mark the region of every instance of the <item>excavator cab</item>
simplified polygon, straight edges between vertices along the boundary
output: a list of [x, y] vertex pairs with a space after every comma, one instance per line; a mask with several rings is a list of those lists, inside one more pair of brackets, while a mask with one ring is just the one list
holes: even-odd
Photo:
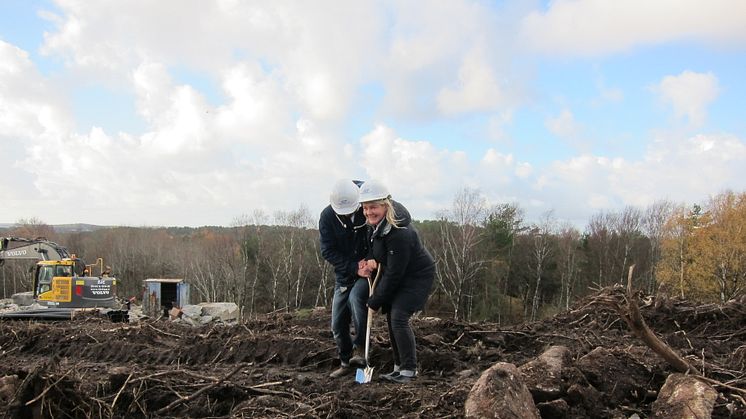
[[36, 277], [38, 278], [37, 283], [37, 289], [35, 290], [35, 294], [42, 294], [52, 289], [51, 288], [52, 280], [55, 275], [55, 266], [37, 266], [37, 272]]

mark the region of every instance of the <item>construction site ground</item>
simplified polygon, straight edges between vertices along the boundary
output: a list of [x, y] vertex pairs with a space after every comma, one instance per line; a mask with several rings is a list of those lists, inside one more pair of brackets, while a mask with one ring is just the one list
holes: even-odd
[[[392, 363], [385, 324], [381, 316], [376, 317], [372, 334], [371, 364], [375, 369], [372, 383], [356, 384], [353, 375], [332, 380], [328, 375], [338, 364], [330, 326], [330, 312], [322, 309], [294, 314], [278, 313], [230, 325], [213, 324], [194, 328], [164, 320], [145, 320], [135, 323], [114, 323], [98, 318], [44, 322], [24, 320], [0, 322], [0, 412], [6, 417], [36, 418], [185, 417], [268, 417], [417, 417], [430, 418], [463, 417], [466, 398], [481, 372], [497, 362], [509, 362], [519, 366], [535, 358], [551, 345], [564, 345], [570, 349], [574, 362], [562, 370], [563, 411], [542, 411], [545, 417], [648, 418], [658, 391], [673, 369], [631, 334], [616, 312], [600, 308], [582, 309], [587, 300], [576, 307], [547, 320], [510, 327], [487, 323], [469, 323], [420, 316], [413, 321], [418, 343], [419, 377], [408, 385], [384, 382], [377, 373], [391, 371]], [[687, 302], [658, 299], [642, 306], [642, 315], [659, 337], [707, 376], [722, 383], [712, 417], [746, 417], [743, 392], [746, 386], [746, 304], [734, 302], [724, 306], [694, 305]], [[577, 365], [576, 361], [598, 346], [610, 350], [603, 363]], [[565, 391], [573, 385], [590, 390], [570, 395]]]

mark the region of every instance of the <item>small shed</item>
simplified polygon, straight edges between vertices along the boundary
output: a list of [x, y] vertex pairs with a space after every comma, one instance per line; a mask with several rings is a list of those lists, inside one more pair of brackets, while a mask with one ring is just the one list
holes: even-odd
[[182, 307], [189, 304], [189, 284], [183, 279], [153, 278], [144, 280], [143, 312], [150, 317], [156, 318], [163, 314], [168, 317], [168, 311], [175, 307]]

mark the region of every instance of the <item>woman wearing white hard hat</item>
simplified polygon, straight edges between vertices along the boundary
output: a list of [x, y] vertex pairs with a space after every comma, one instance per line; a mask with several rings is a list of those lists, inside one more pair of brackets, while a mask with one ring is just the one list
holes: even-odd
[[368, 300], [367, 306], [373, 310], [381, 309], [386, 314], [389, 334], [394, 357], [394, 371], [380, 376], [394, 382], [405, 383], [414, 379], [417, 373], [416, 340], [410, 324], [411, 316], [416, 312], [423, 309], [433, 284], [435, 271], [434, 259], [423, 245], [416, 230], [410, 223], [410, 219], [398, 219], [388, 188], [382, 183], [376, 180], [371, 180], [362, 185], [359, 198], [369, 229], [369, 247], [367, 265], [368, 269], [382, 269], [382, 274], [372, 296]]

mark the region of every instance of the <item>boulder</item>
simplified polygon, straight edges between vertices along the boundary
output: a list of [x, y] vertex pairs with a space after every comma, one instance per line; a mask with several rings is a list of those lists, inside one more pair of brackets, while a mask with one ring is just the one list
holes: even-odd
[[558, 345], [549, 348], [537, 358], [525, 364], [518, 368], [523, 377], [523, 379], [537, 403], [556, 399], [560, 397], [562, 393], [562, 370], [572, 359], [570, 351], [567, 347]]
[[216, 302], [214, 303], [201, 303], [198, 305], [202, 307], [202, 315], [206, 316], [210, 316], [214, 319], [224, 322], [230, 321], [234, 321], [238, 319], [239, 310], [237, 304], [230, 302]]
[[536, 419], [540, 418], [539, 412], [528, 389], [522, 380], [520, 372], [512, 363], [497, 363], [482, 373], [480, 377], [472, 388], [467, 398], [464, 409], [466, 418], [487, 418]]
[[718, 394], [711, 386], [694, 376], [676, 373], [669, 375], [652, 406], [652, 418], [706, 419], [711, 417]]
[[34, 302], [33, 296], [33, 292], [23, 292], [17, 293], [11, 296], [12, 301], [19, 306], [28, 306], [33, 304]]
[[203, 308], [199, 305], [184, 305], [181, 309], [183, 318], [184, 317], [191, 318], [197, 318], [201, 316], [202, 314]]

